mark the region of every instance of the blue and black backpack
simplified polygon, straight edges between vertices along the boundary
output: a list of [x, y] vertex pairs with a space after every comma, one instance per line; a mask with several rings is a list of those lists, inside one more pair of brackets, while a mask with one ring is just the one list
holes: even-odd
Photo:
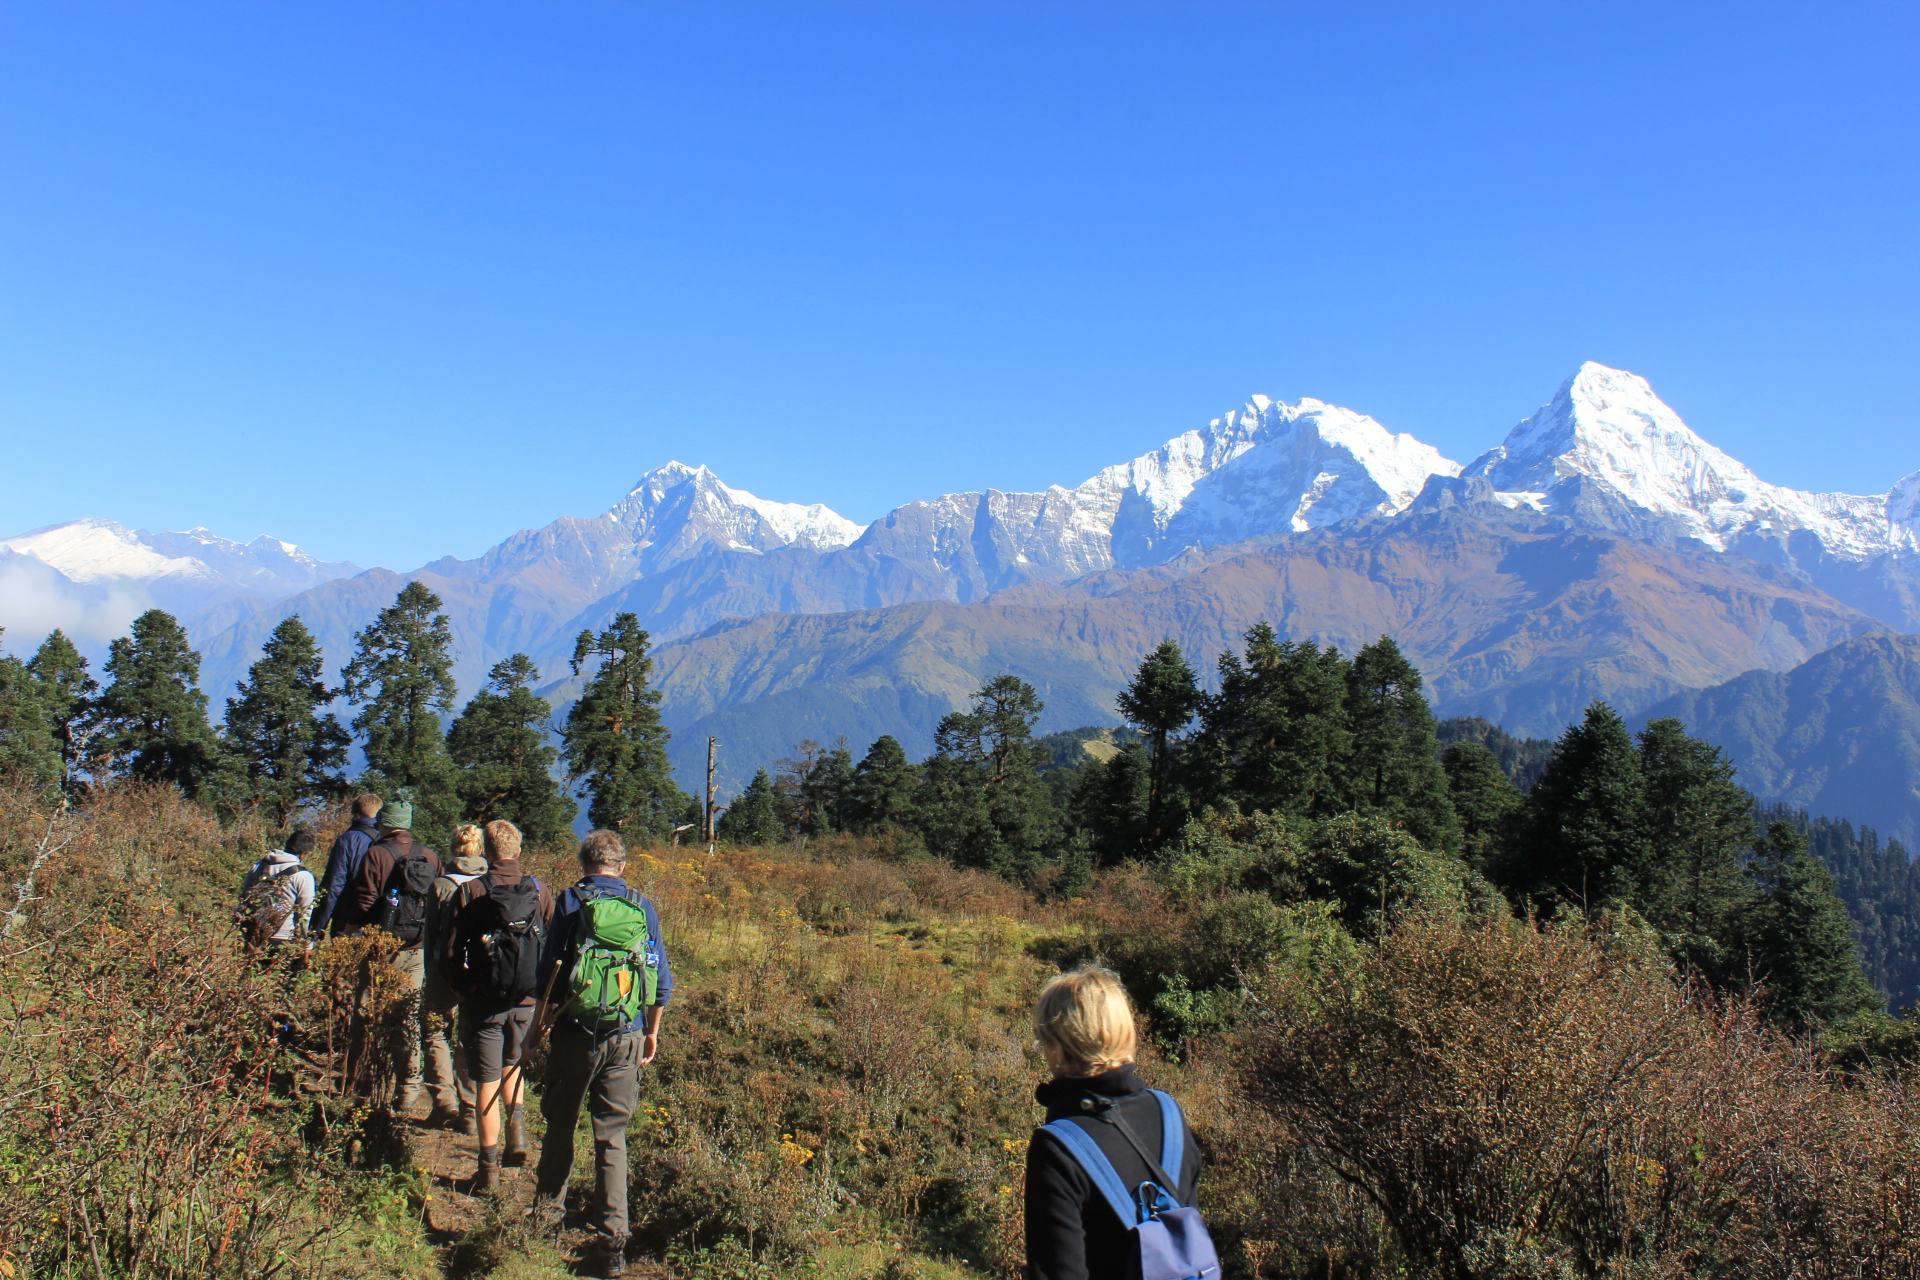
[[1117, 1115], [1103, 1113], [1098, 1119], [1115, 1127], [1146, 1164], [1150, 1177], [1130, 1190], [1092, 1136], [1072, 1119], [1056, 1120], [1041, 1127], [1066, 1148], [1109, 1202], [1122, 1224], [1130, 1228], [1139, 1249], [1139, 1280], [1218, 1280], [1220, 1269], [1217, 1253], [1197, 1208], [1181, 1205], [1176, 1197], [1179, 1185], [1177, 1174], [1184, 1157], [1185, 1127], [1179, 1106], [1167, 1092], [1151, 1090], [1160, 1107], [1162, 1126], [1161, 1162], [1154, 1159]]

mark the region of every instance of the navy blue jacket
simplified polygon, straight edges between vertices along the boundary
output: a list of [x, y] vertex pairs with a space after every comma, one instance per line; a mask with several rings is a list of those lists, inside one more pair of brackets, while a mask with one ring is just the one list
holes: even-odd
[[312, 917], [309, 930], [316, 935], [331, 926], [332, 936], [357, 932], [367, 923], [354, 908], [347, 904], [348, 888], [361, 869], [367, 852], [377, 838], [377, 829], [371, 820], [355, 816], [349, 828], [335, 840], [330, 850], [327, 866], [321, 885], [321, 904]]
[[[565, 991], [577, 956], [573, 943], [583, 905], [574, 888], [568, 888], [556, 902], [540, 969], [542, 988], [556, 993]], [[656, 909], [650, 899], [642, 896], [640, 902], [645, 914], [650, 935], [657, 942], [658, 974], [656, 1005], [665, 1006], [671, 998], [673, 987], [672, 971], [660, 930]], [[595, 875], [584, 878], [576, 887], [587, 886], [604, 890], [624, 891], [630, 889], [623, 878], [605, 875]], [[621, 1035], [633, 1028], [637, 1023], [621, 1029]]]

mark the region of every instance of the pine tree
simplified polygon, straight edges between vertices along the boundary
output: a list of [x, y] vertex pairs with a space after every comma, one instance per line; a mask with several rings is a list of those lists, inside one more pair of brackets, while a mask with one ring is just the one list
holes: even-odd
[[886, 827], [912, 828], [916, 826], [915, 803], [920, 784], [919, 769], [910, 762], [898, 741], [888, 734], [878, 739], [855, 768], [849, 784], [845, 804], [845, 829], [861, 833], [871, 833]]
[[1641, 768], [1646, 783], [1648, 826], [1654, 854], [1637, 905], [1660, 928], [1681, 938], [1682, 956], [1717, 982], [1734, 981], [1738, 975], [1727, 967], [1738, 959], [1723, 947], [1735, 915], [1745, 908], [1753, 890], [1742, 863], [1757, 837], [1753, 798], [1734, 783], [1735, 769], [1718, 747], [1686, 734], [1680, 720], [1666, 718], [1652, 721], [1637, 738]]
[[1555, 896], [1579, 905], [1597, 907], [1611, 900], [1638, 901], [1651, 861], [1645, 783], [1634, 744], [1619, 716], [1604, 701], [1590, 705], [1581, 725], [1568, 727], [1530, 795], [1515, 845], [1497, 868], [1496, 878], [1512, 893]]
[[947, 714], [935, 730], [936, 753], [923, 764], [918, 825], [931, 850], [960, 864], [988, 868], [1014, 879], [1035, 871], [1057, 836], [1058, 820], [1038, 771], [1046, 761], [1046, 751], [1032, 741], [1032, 729], [1044, 706], [1031, 686], [1017, 677], [1005, 674], [988, 681], [972, 698], [969, 711]]
[[778, 811], [778, 795], [766, 770], [761, 768], [749, 785], [721, 815], [716, 825], [716, 838], [739, 846], [770, 846], [780, 842], [785, 834]]
[[1744, 933], [1754, 973], [1764, 986], [1769, 1013], [1786, 1028], [1798, 1031], [1838, 1022], [1880, 1008], [1884, 1000], [1863, 973], [1845, 907], [1833, 891], [1833, 877], [1809, 852], [1805, 839], [1786, 822], [1774, 822], [1757, 845], [1751, 870], [1760, 898], [1749, 911]]
[[1188, 727], [1204, 698], [1195, 673], [1175, 641], [1166, 638], [1143, 661], [1131, 684], [1115, 700], [1121, 715], [1145, 734], [1148, 748], [1146, 809], [1141, 843], [1157, 848], [1184, 817], [1173, 803], [1174, 762], [1171, 736]]
[[64, 775], [58, 741], [54, 737], [41, 693], [25, 662], [12, 655], [0, 654], [0, 780], [21, 780], [38, 787], [53, 788], [60, 783]]
[[459, 814], [453, 767], [446, 751], [441, 716], [452, 712], [457, 691], [452, 674], [452, 637], [440, 598], [422, 583], [410, 582], [366, 630], [355, 634], [358, 651], [343, 671], [343, 693], [361, 710], [352, 727], [364, 740], [367, 769], [357, 784], [361, 789], [385, 795], [401, 787], [410, 788], [416, 801], [415, 828], [429, 844], [443, 842]]
[[237, 791], [248, 801], [270, 809], [278, 826], [286, 826], [295, 809], [343, 796], [348, 788], [342, 775], [351, 739], [336, 717], [321, 710], [333, 695], [324, 683], [322, 653], [297, 614], [279, 623], [238, 689], [239, 697], [226, 700], [225, 743], [244, 779]]
[[1151, 834], [1151, 767], [1149, 752], [1138, 742], [1127, 742], [1107, 761], [1093, 760], [1084, 766], [1071, 800], [1076, 823], [1087, 833], [1096, 865], [1112, 865], [1158, 848]]
[[1460, 827], [1452, 806], [1446, 776], [1439, 763], [1435, 720], [1423, 694], [1421, 674], [1384, 635], [1374, 644], [1361, 648], [1347, 670], [1347, 709], [1353, 737], [1345, 767], [1349, 802], [1356, 811], [1377, 814], [1402, 825], [1426, 848], [1458, 851], [1461, 843]]
[[779, 801], [779, 814], [782, 827], [810, 837], [842, 829], [847, 789], [853, 775], [853, 764], [843, 738], [833, 751], [808, 738], [795, 746], [793, 756], [776, 761], [777, 775], [774, 782]]
[[630, 842], [642, 836], [666, 840], [687, 806], [688, 798], [673, 780], [667, 754], [670, 735], [658, 712], [661, 695], [649, 685], [652, 668], [649, 636], [634, 613], [620, 613], [609, 630], [580, 632], [570, 666], [575, 676], [597, 661], [597, 668], [569, 713], [562, 735], [569, 780], [589, 799], [588, 819], [595, 827], [620, 831]]
[[62, 776], [70, 787], [74, 785], [74, 775], [87, 755], [88, 738], [93, 731], [90, 702], [100, 687], [88, 672], [88, 662], [61, 630], [56, 629], [47, 636], [26, 665], [41, 702], [61, 760]]
[[1345, 802], [1344, 769], [1352, 745], [1347, 703], [1347, 661], [1335, 648], [1279, 640], [1270, 625], [1261, 623], [1247, 631], [1245, 659], [1229, 653], [1220, 657], [1220, 690], [1203, 701], [1200, 730], [1188, 754], [1190, 783], [1197, 802], [1238, 805], [1243, 810], [1302, 816], [1328, 816], [1341, 811]]
[[1462, 831], [1464, 857], [1476, 867], [1486, 868], [1495, 858], [1509, 823], [1526, 802], [1491, 750], [1475, 742], [1456, 742], [1442, 750], [1440, 762], [1447, 779], [1449, 797]]
[[210, 795], [228, 764], [206, 715], [207, 699], [197, 686], [201, 656], [190, 647], [186, 632], [172, 615], [154, 608], [134, 620], [129, 636], [113, 640], [105, 670], [111, 681], [93, 704], [92, 714], [101, 729], [91, 748], [110, 773], [127, 780], [177, 785], [192, 799]]
[[551, 704], [529, 688], [540, 674], [529, 656], [517, 653], [493, 665], [486, 686], [472, 699], [447, 732], [447, 751], [458, 772], [456, 787], [467, 820], [482, 825], [500, 818], [516, 824], [529, 844], [558, 844], [568, 839], [579, 807], [552, 773], [559, 754], [550, 741]]

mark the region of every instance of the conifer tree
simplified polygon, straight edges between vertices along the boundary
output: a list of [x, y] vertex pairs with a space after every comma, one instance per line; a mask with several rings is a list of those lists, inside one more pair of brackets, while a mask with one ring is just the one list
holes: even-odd
[[447, 733], [447, 751], [458, 772], [456, 787], [467, 820], [482, 825], [501, 818], [516, 825], [530, 844], [556, 844], [568, 839], [579, 807], [552, 773], [559, 754], [549, 739], [553, 705], [530, 689], [540, 672], [527, 654], [516, 653], [492, 666], [487, 683], [455, 720]]
[[1810, 853], [1805, 839], [1786, 822], [1773, 822], [1757, 845], [1751, 869], [1760, 898], [1750, 912], [1746, 932], [1753, 970], [1765, 988], [1768, 1010], [1780, 1024], [1797, 1031], [1844, 1020], [1881, 1007], [1883, 1000], [1864, 975], [1844, 905], [1834, 893], [1832, 876]]
[[793, 756], [776, 761], [777, 775], [774, 784], [779, 800], [781, 826], [803, 835], [818, 835], [842, 829], [847, 788], [853, 776], [853, 764], [844, 739], [831, 751], [815, 740], [806, 739], [795, 746]]
[[1449, 797], [1447, 778], [1437, 759], [1438, 747], [1434, 718], [1422, 691], [1422, 677], [1389, 637], [1383, 636], [1375, 643], [1361, 648], [1347, 669], [1347, 710], [1353, 736], [1345, 768], [1350, 805], [1357, 811], [1377, 814], [1403, 825], [1425, 848], [1459, 850], [1461, 841], [1459, 825]]
[[1686, 734], [1680, 720], [1668, 718], [1652, 721], [1638, 737], [1639, 758], [1646, 785], [1652, 860], [1639, 905], [1643, 913], [1665, 931], [1683, 937], [1688, 959], [1720, 983], [1738, 976], [1722, 966], [1737, 957], [1719, 955], [1735, 914], [1744, 908], [1753, 890], [1742, 863], [1757, 837], [1753, 798], [1734, 783], [1735, 768], [1718, 747]]
[[270, 809], [276, 825], [285, 826], [297, 808], [345, 795], [344, 770], [350, 738], [336, 717], [321, 710], [333, 695], [324, 683], [322, 653], [297, 613], [278, 624], [238, 689], [239, 697], [226, 700], [225, 743], [237, 766], [239, 796]]
[[1634, 744], [1622, 720], [1606, 703], [1597, 701], [1588, 708], [1582, 724], [1570, 727], [1560, 738], [1543, 773], [1528, 796], [1527, 810], [1513, 848], [1496, 876], [1511, 893], [1555, 896], [1582, 906], [1597, 907], [1610, 900], [1637, 901], [1648, 875], [1651, 852], [1644, 778]]
[[1147, 784], [1145, 828], [1140, 842], [1157, 847], [1184, 815], [1169, 812], [1174, 772], [1171, 736], [1185, 729], [1201, 706], [1203, 697], [1196, 674], [1175, 641], [1166, 638], [1144, 659], [1131, 684], [1117, 696], [1116, 704], [1121, 715], [1147, 737]]
[[1044, 706], [1031, 686], [1017, 677], [1005, 674], [988, 681], [972, 697], [970, 710], [946, 715], [935, 730], [936, 753], [923, 764], [918, 825], [931, 850], [963, 865], [986, 867], [1014, 879], [1035, 871], [1057, 835], [1057, 817], [1038, 769], [1046, 762], [1046, 751], [1032, 741], [1032, 729]]
[[1075, 820], [1087, 833], [1096, 865], [1114, 865], [1126, 859], [1148, 853], [1159, 847], [1152, 837], [1150, 812], [1152, 768], [1149, 753], [1139, 742], [1127, 742], [1107, 761], [1092, 760], [1084, 768], [1072, 800]]
[[1345, 802], [1343, 769], [1352, 745], [1347, 703], [1347, 661], [1335, 648], [1279, 640], [1271, 626], [1262, 622], [1247, 632], [1244, 659], [1227, 652], [1220, 659], [1220, 689], [1203, 701], [1200, 730], [1189, 753], [1189, 775], [1196, 802], [1237, 804], [1243, 811], [1324, 817], [1341, 811]]
[[206, 715], [207, 699], [197, 686], [201, 656], [190, 647], [186, 632], [172, 615], [153, 608], [134, 620], [129, 636], [113, 640], [105, 670], [111, 681], [91, 706], [100, 731], [91, 747], [111, 774], [128, 780], [178, 785], [191, 799], [209, 796], [228, 763]]
[[619, 831], [631, 841], [642, 836], [666, 840], [687, 806], [688, 798], [673, 780], [667, 754], [670, 735], [659, 714], [660, 693], [650, 687], [650, 638], [634, 613], [620, 613], [607, 631], [579, 633], [570, 667], [576, 676], [592, 665], [595, 669], [569, 714], [561, 735], [569, 780], [589, 799], [588, 818], [595, 827]]
[[715, 837], [733, 844], [751, 846], [767, 846], [779, 843], [784, 834], [778, 811], [778, 797], [767, 771], [763, 768], [758, 771], [749, 785], [721, 815], [716, 825]]
[[452, 764], [446, 750], [441, 716], [452, 712], [457, 691], [452, 674], [452, 637], [440, 598], [418, 581], [409, 583], [367, 629], [355, 635], [358, 651], [343, 671], [343, 693], [361, 710], [352, 727], [364, 740], [367, 769], [357, 784], [363, 790], [387, 795], [402, 787], [411, 789], [416, 803], [415, 828], [430, 844], [443, 841], [459, 814]]
[[0, 654], [0, 780], [18, 779], [44, 787], [54, 787], [62, 780], [63, 772], [58, 742], [53, 735], [46, 707], [26, 663], [11, 654]]
[[100, 687], [89, 673], [87, 660], [61, 630], [56, 629], [46, 637], [26, 665], [41, 702], [61, 760], [63, 777], [70, 785], [84, 758], [91, 729], [91, 700]]
[[1485, 869], [1496, 856], [1509, 823], [1525, 803], [1525, 798], [1500, 765], [1492, 751], [1477, 742], [1456, 742], [1442, 750], [1440, 764], [1447, 778], [1449, 798], [1461, 827], [1464, 857], [1476, 867]]
[[919, 769], [910, 762], [898, 741], [889, 734], [878, 739], [855, 768], [848, 786], [845, 808], [845, 829], [862, 833], [870, 833], [889, 826], [908, 828], [915, 826], [914, 805], [920, 782]]

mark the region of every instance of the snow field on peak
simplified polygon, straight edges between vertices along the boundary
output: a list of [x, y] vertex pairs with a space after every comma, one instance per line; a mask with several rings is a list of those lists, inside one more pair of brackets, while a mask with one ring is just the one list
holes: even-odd
[[165, 555], [139, 539], [134, 532], [114, 522], [95, 518], [89, 518], [49, 527], [0, 541], [0, 546], [35, 557], [77, 583], [91, 583], [105, 579], [214, 578], [214, 572], [198, 559]]

